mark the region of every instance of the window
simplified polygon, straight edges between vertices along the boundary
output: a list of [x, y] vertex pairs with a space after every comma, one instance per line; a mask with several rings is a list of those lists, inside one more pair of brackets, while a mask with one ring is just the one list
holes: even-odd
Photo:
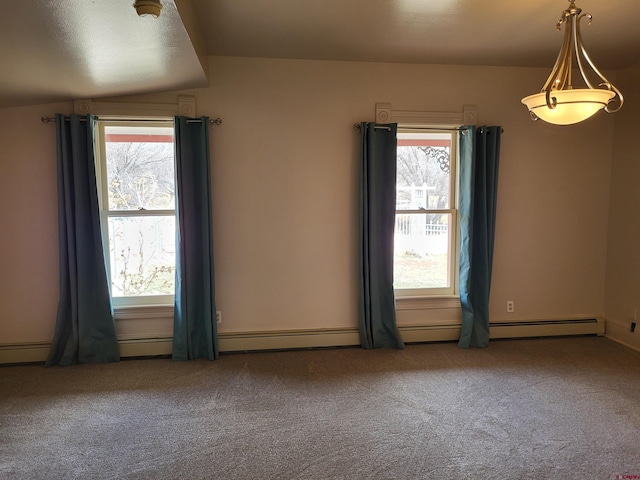
[[110, 288], [114, 306], [169, 304], [173, 302], [175, 278], [175, 239], [176, 235], [175, 204], [174, 130], [172, 121], [121, 121], [99, 120], [97, 124], [97, 170], [102, 234]]
[[396, 211], [394, 247], [394, 287], [398, 296], [453, 295], [457, 290], [457, 230], [458, 220], [456, 192], [456, 174], [457, 160], [455, 146], [457, 132], [445, 131], [425, 131], [401, 129], [398, 133], [397, 162]]

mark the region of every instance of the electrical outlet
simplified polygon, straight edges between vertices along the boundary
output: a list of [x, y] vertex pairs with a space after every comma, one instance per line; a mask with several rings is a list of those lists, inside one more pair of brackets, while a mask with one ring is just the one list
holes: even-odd
[[221, 311], [216, 311], [216, 320], [217, 324], [221, 324], [222, 322], [222, 318]]
[[507, 313], [514, 313], [515, 309], [514, 301], [511, 300], [506, 302], [506, 309]]

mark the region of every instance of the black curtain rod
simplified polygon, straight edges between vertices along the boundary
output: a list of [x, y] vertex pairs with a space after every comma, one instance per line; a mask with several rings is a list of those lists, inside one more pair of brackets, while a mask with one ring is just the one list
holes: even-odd
[[[468, 127], [434, 127], [412, 126], [398, 126], [403, 129], [422, 130], [430, 130], [451, 131], [457, 131], [466, 130]], [[391, 129], [389, 126], [376, 124], [373, 129], [385, 129], [390, 131]], [[360, 124], [356, 122], [353, 126], [354, 130], [360, 130]]]
[[[413, 126], [399, 126], [400, 129], [415, 130], [428, 130], [451, 131], [462, 131], [464, 134], [468, 129], [468, 127], [441, 127], [443, 128], [435, 127]], [[389, 126], [376, 124], [373, 129], [384, 129], [390, 132], [391, 128]], [[360, 124], [356, 122], [353, 126], [354, 130], [360, 130]], [[504, 129], [501, 127], [501, 133], [504, 133]], [[481, 130], [481, 127], [478, 128]]]
[[[57, 118], [53, 117], [41, 116], [41, 122], [45, 124], [50, 123], [55, 123]], [[85, 118], [81, 118], [80, 121], [82, 122], [86, 122], [86, 120]], [[65, 121], [69, 121], [69, 117], [65, 117]]]
[[[55, 123], [56, 120], [55, 117], [41, 116], [41, 122], [45, 124], [51, 122]], [[223, 120], [219, 117], [215, 118], [208, 121], [211, 126], [217, 125], [221, 125]], [[201, 123], [202, 119], [193, 118], [195, 119], [189, 119], [185, 122], [188, 124], [193, 123]], [[136, 122], [142, 122], [146, 121], [153, 122], [158, 121], [151, 119], [140, 119]], [[69, 121], [69, 117], [65, 117], [65, 121]], [[85, 119], [80, 119], [81, 123], [87, 120]]]

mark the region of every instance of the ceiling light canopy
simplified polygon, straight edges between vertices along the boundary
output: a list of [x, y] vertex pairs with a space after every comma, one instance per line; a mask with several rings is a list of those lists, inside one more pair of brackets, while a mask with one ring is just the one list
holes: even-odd
[[159, 17], [162, 9], [162, 5], [160, 0], [136, 0], [133, 6], [139, 16], [143, 16], [150, 15], [156, 18]]
[[[564, 41], [554, 67], [540, 93], [528, 96], [521, 100], [528, 108], [533, 120], [541, 119], [552, 124], [565, 125], [578, 123], [589, 118], [603, 108], [609, 114], [617, 111], [623, 106], [623, 97], [620, 91], [605, 78], [591, 60], [583, 44], [580, 28], [580, 21], [586, 16], [591, 23], [592, 16], [588, 13], [582, 14], [582, 10], [576, 7], [573, 0], [569, 0], [570, 4], [557, 23], [557, 29], [561, 31], [561, 25], [565, 25]], [[573, 74], [576, 66], [586, 88], [573, 88]], [[585, 67], [589, 67], [590, 73], [586, 72]]]

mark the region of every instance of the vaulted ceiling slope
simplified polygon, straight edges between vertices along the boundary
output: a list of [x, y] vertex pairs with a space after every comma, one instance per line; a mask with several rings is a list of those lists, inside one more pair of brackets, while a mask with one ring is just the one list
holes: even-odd
[[0, 17], [0, 107], [34, 104], [203, 86], [207, 84], [205, 60], [206, 51], [199, 57], [197, 37], [199, 32], [191, 31], [188, 20], [192, 18], [190, 1], [164, 0], [161, 17], [138, 17], [131, 0], [22, 0], [3, 3], [3, 13]]
[[[317, 1], [285, 0], [163, 0], [162, 15], [157, 19], [137, 16], [130, 0], [91, 1], [87, 0], [20, 0], [3, 5], [3, 14], [0, 18], [0, 107], [207, 86], [207, 57], [211, 55], [384, 62], [552, 67], [562, 41], [562, 34], [555, 29], [555, 23], [569, 3], [562, 0], [538, 0], [534, 2], [506, 0], [327, 0]], [[592, 24], [582, 21], [584, 43], [600, 69], [620, 69], [640, 62], [640, 2], [636, 0], [576, 0], [577, 6], [594, 16]]]

